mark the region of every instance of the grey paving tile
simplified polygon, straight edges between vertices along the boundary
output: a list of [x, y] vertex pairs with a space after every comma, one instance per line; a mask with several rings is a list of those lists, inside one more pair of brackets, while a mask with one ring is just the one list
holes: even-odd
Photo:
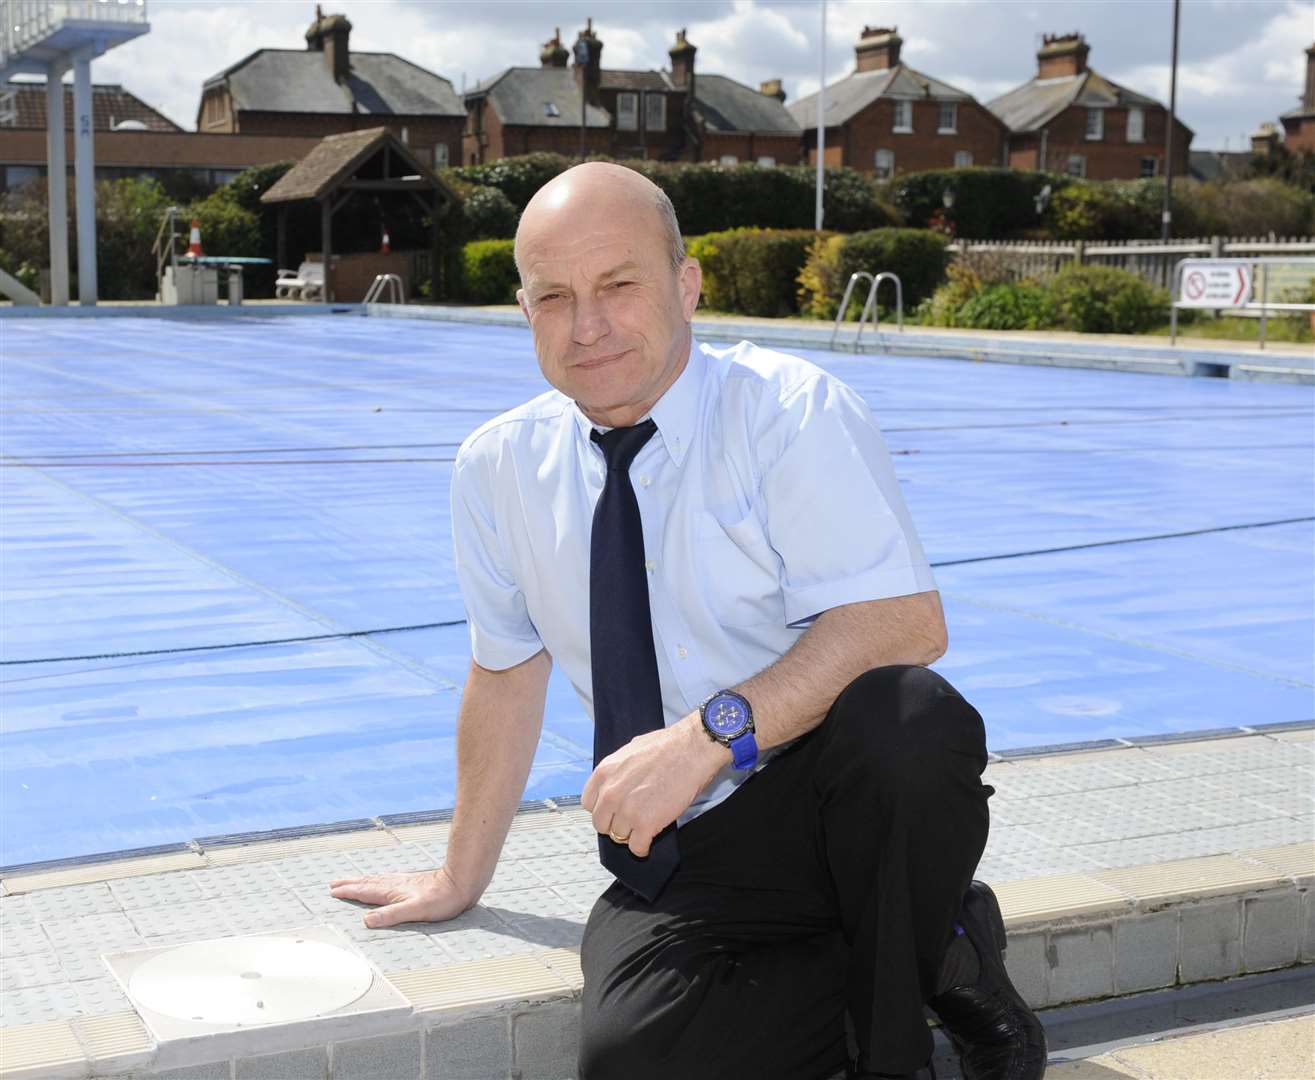
[[[107, 966], [101, 958], [101, 953], [116, 953], [130, 950], [133, 946], [119, 946], [93, 945], [89, 947], [60, 950], [57, 955], [59, 962], [68, 980], [73, 981], [89, 980], [103, 978], [109, 974]], [[147, 944], [141, 941], [142, 947]]]
[[994, 786], [999, 794], [1011, 799], [1015, 799], [1075, 792], [1083, 789], [1082, 785], [1068, 778], [1068, 768], [1061, 766], [1045, 768], [1032, 768], [1011, 764], [989, 765], [983, 776], [983, 781]]
[[1113, 934], [1110, 926], [1097, 926], [1050, 932], [1048, 947], [1051, 966], [1049, 974], [1049, 993], [1053, 1004], [1109, 996], [1113, 991], [1114, 973]]
[[541, 886], [546, 883], [520, 860], [503, 860], [498, 865], [488, 888], [489, 892], [502, 892]]
[[576, 1076], [580, 1026], [580, 1002], [542, 1005], [514, 1016], [512, 1021], [514, 1066], [522, 1080], [562, 1080]]
[[231, 936], [235, 931], [225, 916], [232, 901], [223, 899], [203, 899], [188, 903], [160, 907], [133, 909], [126, 914], [139, 933], [145, 938], [185, 934], [192, 935], [195, 940]]
[[[1023, 831], [1024, 835], [1031, 834], [1041, 842], [1001, 852], [1005, 854], [1014, 854], [1018, 851], [1041, 847], [1049, 849], [1072, 846], [1119, 838], [1118, 818], [1112, 815], [1107, 817], [1085, 817], [1055, 818], [1049, 821], [1030, 823]], [[988, 838], [988, 847], [992, 844]]]
[[1010, 877], [1006, 880], [1018, 880], [1030, 877], [1050, 876], [1103, 869], [1097, 861], [1072, 848], [1055, 847], [1050, 849], [1019, 853], [1009, 857]]
[[519, 865], [529, 870], [539, 879], [539, 883], [552, 887], [584, 881], [611, 881], [613, 876], [600, 864], [596, 849], [591, 853], [580, 853], [536, 859], [524, 859]]
[[269, 860], [263, 864], [279, 876], [288, 887], [295, 890], [308, 890], [322, 886], [327, 888], [329, 881], [338, 878], [362, 876], [363, 872], [354, 859], [356, 851], [333, 851], [300, 854]]
[[223, 1061], [146, 1074], [134, 1074], [133, 1080], [183, 1080], [231, 1080], [231, 1067], [229, 1061]]
[[331, 895], [327, 884], [322, 890], [316, 889], [290, 890], [289, 895], [294, 896], [303, 907], [317, 918], [323, 915], [343, 911], [349, 902]]
[[37, 916], [31, 909], [29, 896], [25, 893], [11, 896], [0, 896], [0, 930], [12, 926], [35, 925], [39, 920]]
[[107, 975], [103, 978], [78, 981], [71, 984], [77, 995], [82, 1015], [95, 1016], [133, 1010], [133, 1006], [114, 978]]
[[56, 952], [85, 949], [90, 943], [95, 943], [104, 949], [142, 947], [146, 942], [126, 913], [120, 912], [98, 914], [43, 921], [42, 926]]
[[589, 881], [558, 885], [553, 887], [553, 891], [570, 903], [576, 905], [578, 909], [588, 912], [597, 900], [614, 879], [609, 876], [606, 880]]
[[0, 965], [0, 992], [25, 989], [29, 987], [68, 982], [69, 977], [60, 964], [58, 956], [52, 948], [43, 951], [24, 954], [11, 954], [6, 950], [3, 955], [3, 961]]
[[289, 889], [275, 892], [240, 894], [234, 894], [224, 900], [224, 913], [227, 924], [237, 933], [254, 933], [307, 926], [321, 921]]
[[514, 923], [528, 917], [547, 917], [569, 915], [578, 909], [578, 905], [566, 900], [545, 886], [536, 888], [485, 894], [480, 904], [505, 922]]
[[438, 869], [442, 864], [434, 860], [434, 856], [423, 847], [413, 844], [403, 844], [395, 847], [359, 850], [352, 853], [352, 858], [364, 874], [405, 873], [431, 871]]
[[281, 887], [285, 884], [273, 869], [266, 862], [250, 863], [185, 871], [182, 876], [196, 885], [204, 898], [217, 898], [248, 892], [262, 892]]
[[7, 1027], [71, 1018], [82, 1014], [82, 1006], [73, 982], [38, 986], [19, 990], [0, 992], [0, 1025]]
[[1315, 792], [1303, 791], [1288, 791], [1271, 793], [1258, 793], [1247, 800], [1240, 800], [1280, 815], [1289, 816], [1307, 815], [1315, 812]]
[[323, 1047], [313, 1048], [247, 1058], [240, 1058], [235, 1061], [235, 1080], [328, 1080], [328, 1064], [327, 1049]]
[[419, 1032], [339, 1042], [333, 1045], [333, 1080], [379, 1080], [382, 1076], [394, 1080], [420, 1080], [422, 1064], [421, 1036]]
[[432, 941], [450, 957], [451, 961], [459, 963], [523, 954], [538, 951], [539, 946], [521, 937], [515, 936], [504, 926], [501, 933], [483, 929], [459, 930], [432, 934]]
[[1031, 827], [1014, 826], [991, 830], [988, 836], [986, 850], [991, 856], [1010, 856], [1022, 851], [1035, 850], [1049, 846], [1050, 842], [1043, 836], [1031, 830]]
[[438, 967], [451, 962], [450, 956], [435, 944], [430, 935], [407, 933], [376, 933], [368, 937], [353, 938], [353, 945], [381, 971], [387, 974], [424, 968]]
[[108, 887], [120, 906], [125, 910], [191, 903], [204, 898], [198, 884], [182, 872], [125, 878], [108, 882]]
[[1049, 1003], [1048, 981], [1047, 977], [1050, 965], [1045, 932], [1010, 934], [1005, 955], [1005, 962], [1010, 979], [1028, 1004], [1034, 1008], [1041, 1008]]
[[1297, 962], [1302, 944], [1302, 896], [1294, 887], [1270, 894], [1246, 898], [1243, 907], [1243, 936], [1242, 949], [1243, 967], [1248, 973], [1287, 966]]
[[1181, 910], [1180, 980], [1185, 983], [1232, 976], [1241, 973], [1241, 902], [1237, 897], [1226, 901], [1194, 905]]
[[1114, 969], [1115, 989], [1118, 993], [1130, 993], [1172, 986], [1177, 979], [1179, 950], [1179, 915], [1177, 911], [1166, 911], [1160, 913], [1140, 915], [1136, 918], [1122, 919], [1114, 921], [1115, 955]]
[[578, 853], [597, 854], [597, 834], [588, 829], [531, 829], [509, 835], [504, 845], [502, 853], [503, 858], [527, 859]]
[[8, 957], [44, 952], [52, 946], [39, 924], [23, 922], [0, 927], [0, 956]]
[[433, 1080], [502, 1080], [510, 1075], [512, 1064], [511, 1056], [510, 1017], [498, 1016], [489, 1018], [477, 1018], [454, 1024], [434, 1027], [427, 1032], [425, 1042], [427, 1074]]
[[30, 910], [37, 921], [43, 922], [54, 919], [64, 919], [120, 911], [120, 905], [105, 883], [96, 882], [87, 884], [39, 890], [26, 894]]

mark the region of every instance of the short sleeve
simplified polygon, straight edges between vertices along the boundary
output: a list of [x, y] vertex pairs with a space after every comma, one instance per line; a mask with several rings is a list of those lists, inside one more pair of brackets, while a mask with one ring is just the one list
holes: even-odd
[[455, 565], [468, 621], [473, 658], [480, 666], [490, 670], [503, 670], [529, 659], [544, 647], [528, 613], [525, 598], [516, 581], [495, 526], [490, 485], [482, 482], [484, 463], [459, 454], [451, 478], [451, 514]]
[[782, 560], [782, 584], [787, 624], [801, 625], [834, 606], [934, 590], [936, 585], [895, 476], [888, 448], [866, 403], [841, 381], [819, 374], [785, 397], [762, 445], [774, 456], [764, 467], [761, 482], [769, 541]]

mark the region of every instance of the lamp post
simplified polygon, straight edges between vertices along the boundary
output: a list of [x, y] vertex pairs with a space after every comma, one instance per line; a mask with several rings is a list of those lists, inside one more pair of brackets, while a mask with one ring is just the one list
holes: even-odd
[[1176, 109], [1176, 82], [1179, 30], [1180, 0], [1173, 0], [1173, 28], [1172, 35], [1170, 103], [1165, 136], [1165, 180], [1164, 201], [1162, 213], [1162, 242], [1168, 243], [1171, 235], [1173, 163], [1173, 152]]
[[[586, 90], [587, 78], [580, 80], [581, 106], [580, 121], [579, 154], [580, 160], [584, 162], [586, 151], [586, 123], [587, 95]], [[589, 54], [589, 49], [586, 42], [581, 38], [576, 41], [574, 48], [574, 58], [577, 66], [583, 67], [588, 64]]]
[[823, 226], [824, 158], [825, 143], [824, 106], [826, 86], [826, 21], [827, 5], [826, 0], [821, 0], [821, 32], [819, 50], [819, 89], [817, 97], [817, 136], [815, 194], [815, 230], [820, 232]]

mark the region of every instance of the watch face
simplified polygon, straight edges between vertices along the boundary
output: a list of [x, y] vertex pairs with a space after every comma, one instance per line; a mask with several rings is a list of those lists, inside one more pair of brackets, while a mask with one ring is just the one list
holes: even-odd
[[719, 694], [710, 699], [704, 711], [706, 725], [714, 733], [723, 737], [734, 737], [747, 729], [749, 716], [743, 701], [737, 697], [729, 694]]

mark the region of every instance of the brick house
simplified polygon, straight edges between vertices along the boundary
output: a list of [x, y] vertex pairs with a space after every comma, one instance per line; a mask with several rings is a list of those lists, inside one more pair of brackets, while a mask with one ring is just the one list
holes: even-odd
[[[1038, 54], [1038, 73], [1032, 80], [987, 103], [989, 108], [1009, 127], [1008, 164], [1019, 169], [1038, 169], [1103, 180], [1158, 176], [1164, 172], [1165, 138], [1168, 110], [1156, 100], [1116, 84], [1087, 66], [1089, 48], [1081, 34], [1045, 35]], [[1186, 176], [1192, 130], [1175, 118], [1173, 174]]]
[[[188, 132], [120, 85], [103, 84], [92, 87], [95, 175], [98, 180], [110, 180], [126, 176], [151, 175], [180, 190], [204, 192], [230, 180], [246, 167], [283, 160], [306, 152], [317, 141], [312, 138], [277, 138], [266, 136], [211, 136]], [[8, 104], [0, 113], [0, 191], [14, 189], [46, 176], [46, 83], [8, 82], [0, 91], [0, 99]], [[66, 161], [71, 172], [74, 160], [72, 130], [74, 113], [71, 86], [65, 88]]]
[[602, 43], [589, 20], [570, 51], [562, 43], [559, 30], [541, 49], [539, 67], [511, 67], [465, 94], [468, 119], [463, 139], [462, 161], [477, 164], [541, 150], [579, 157], [582, 140], [586, 154], [666, 160], [797, 163], [801, 130], [784, 106], [778, 79], [756, 90], [721, 75], [694, 75], [695, 47], [680, 30], [670, 51], [671, 71], [602, 69]]
[[427, 164], [436, 168], [458, 162], [466, 112], [450, 81], [391, 53], [352, 53], [349, 48], [350, 23], [344, 15], [319, 15], [306, 32], [306, 50], [265, 48], [256, 51], [204, 82], [197, 118], [197, 130], [204, 133], [288, 135], [318, 139], [326, 135], [385, 126]]
[[1305, 50], [1307, 60], [1304, 90], [1300, 106], [1281, 115], [1280, 119], [1285, 133], [1284, 144], [1288, 150], [1295, 152], [1306, 151], [1315, 151], [1315, 43]]
[[[1000, 120], [969, 94], [909, 67], [900, 57], [902, 41], [896, 28], [864, 28], [855, 49], [855, 71], [825, 88], [825, 163], [875, 172], [880, 177], [939, 168], [1001, 165], [1008, 131]], [[810, 95], [790, 105], [790, 112], [802, 128], [815, 130], [817, 95]], [[804, 137], [809, 162], [816, 162], [815, 138], [812, 131]]]

